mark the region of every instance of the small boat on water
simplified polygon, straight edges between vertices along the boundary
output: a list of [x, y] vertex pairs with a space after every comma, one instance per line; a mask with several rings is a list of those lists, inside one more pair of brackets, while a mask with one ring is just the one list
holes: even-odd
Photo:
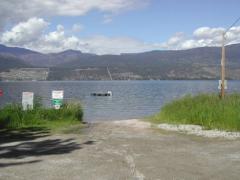
[[102, 92], [98, 93], [91, 93], [91, 96], [112, 96], [112, 92], [110, 91], [105, 92], [107, 93]]
[[[112, 91], [106, 91], [108, 92], [103, 92], [91, 93], [91, 96], [112, 96]], [[111, 81], [113, 80], [110, 72], [107, 66], [107, 72], [109, 76]]]

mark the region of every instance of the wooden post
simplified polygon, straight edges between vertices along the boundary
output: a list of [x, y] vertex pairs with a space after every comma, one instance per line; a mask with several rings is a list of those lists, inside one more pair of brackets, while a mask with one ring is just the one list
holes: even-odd
[[222, 35], [222, 52], [221, 67], [221, 83], [222, 81], [221, 86], [221, 99], [224, 99], [225, 93], [225, 31]]

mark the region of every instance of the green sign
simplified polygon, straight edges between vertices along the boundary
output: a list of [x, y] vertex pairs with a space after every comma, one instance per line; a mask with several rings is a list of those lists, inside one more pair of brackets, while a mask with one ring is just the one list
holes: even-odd
[[53, 98], [52, 103], [55, 109], [60, 109], [61, 105], [62, 107], [63, 101], [62, 99], [54, 99]]

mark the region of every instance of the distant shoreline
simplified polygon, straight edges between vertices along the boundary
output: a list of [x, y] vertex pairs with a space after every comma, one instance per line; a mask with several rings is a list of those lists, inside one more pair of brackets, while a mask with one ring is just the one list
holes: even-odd
[[[116, 82], [118, 81], [123, 82], [127, 82], [132, 81], [130, 82], [143, 81], [151, 81], [149, 82], [154, 81], [218, 81], [218, 79], [164, 79], [160, 80], [111, 80], [113, 81], [109, 80], [43, 80], [39, 81], [35, 80], [17, 80], [19, 81], [13, 80], [0, 80], [0, 82], [114, 82], [112, 81]], [[240, 80], [230, 79], [232, 80], [227, 80], [230, 81], [240, 81]]]

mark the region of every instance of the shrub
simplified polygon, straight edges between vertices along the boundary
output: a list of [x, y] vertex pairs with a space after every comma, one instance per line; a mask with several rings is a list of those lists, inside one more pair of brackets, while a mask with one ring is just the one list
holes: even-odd
[[227, 95], [224, 99], [220, 99], [218, 95], [214, 94], [199, 94], [201, 95], [194, 96], [188, 95], [182, 98], [169, 103], [164, 106], [159, 113], [152, 118], [156, 122], [168, 123], [181, 124], [194, 124], [203, 126], [209, 129], [218, 129], [236, 131], [240, 131], [240, 94], [233, 94]]
[[81, 122], [83, 118], [83, 113], [81, 105], [76, 103], [72, 103], [64, 104], [62, 108], [60, 110], [50, 109], [44, 108], [37, 100], [37, 104], [34, 104], [35, 109], [31, 110], [23, 111], [21, 106], [16, 104], [8, 105], [4, 107], [4, 108], [0, 110], [0, 127], [3, 128], [19, 128], [26, 127], [43, 126], [47, 126], [50, 124], [48, 123], [56, 124], [59, 122], [63, 123], [62, 122], [71, 124], [74, 122]]

